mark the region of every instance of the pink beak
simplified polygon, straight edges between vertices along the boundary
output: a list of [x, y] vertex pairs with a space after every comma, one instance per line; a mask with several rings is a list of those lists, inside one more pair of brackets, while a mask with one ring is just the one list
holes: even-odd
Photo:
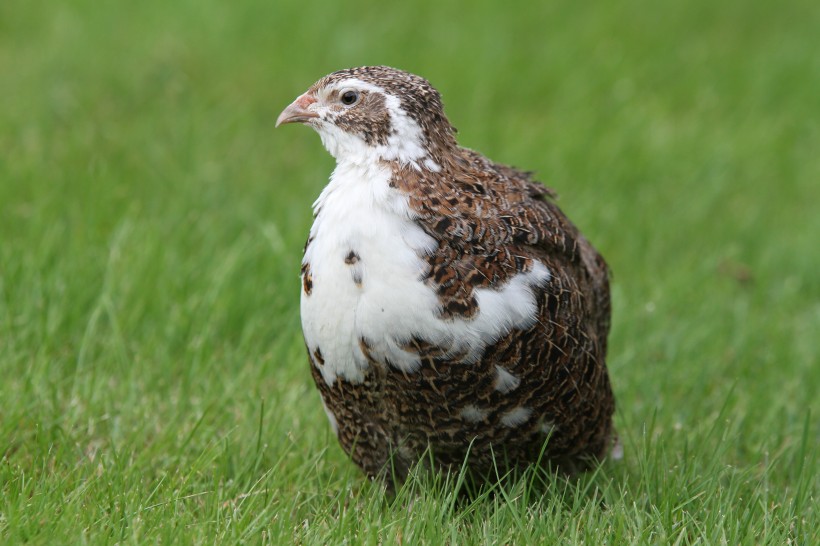
[[309, 110], [309, 106], [317, 102], [317, 98], [313, 95], [309, 93], [305, 93], [299, 97], [282, 111], [276, 122], [276, 127], [283, 124], [292, 123], [304, 123], [319, 116], [316, 112]]

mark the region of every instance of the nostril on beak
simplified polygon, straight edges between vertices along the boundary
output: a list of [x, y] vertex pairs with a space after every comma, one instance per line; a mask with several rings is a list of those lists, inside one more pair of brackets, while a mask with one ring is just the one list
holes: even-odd
[[309, 93], [305, 93], [299, 97], [284, 110], [279, 116], [276, 122], [276, 127], [289, 123], [303, 123], [320, 116], [316, 112], [309, 110], [309, 106], [317, 102], [316, 97]]
[[297, 98], [295, 102], [296, 105], [303, 109], [307, 109], [310, 105], [316, 103], [317, 99], [313, 95], [306, 93]]

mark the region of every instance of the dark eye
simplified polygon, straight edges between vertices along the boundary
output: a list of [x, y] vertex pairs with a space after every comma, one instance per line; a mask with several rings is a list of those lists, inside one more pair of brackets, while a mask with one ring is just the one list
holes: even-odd
[[341, 103], [347, 106], [350, 106], [356, 103], [359, 99], [359, 92], [352, 90], [348, 90], [343, 92], [341, 96]]

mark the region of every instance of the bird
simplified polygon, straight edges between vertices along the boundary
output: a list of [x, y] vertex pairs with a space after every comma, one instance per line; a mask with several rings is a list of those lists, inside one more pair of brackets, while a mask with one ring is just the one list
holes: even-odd
[[331, 427], [343, 450], [368, 477], [400, 485], [418, 463], [449, 473], [463, 468], [481, 480], [537, 465], [555, 467], [575, 474], [621, 451], [612, 422], [615, 402], [605, 361], [611, 312], [608, 264], [555, 203], [556, 194], [534, 178], [533, 174], [496, 162], [456, 143], [456, 130], [445, 115], [440, 93], [424, 78], [389, 66], [366, 66], [336, 71], [318, 80], [280, 113], [275, 126], [299, 122], [314, 129], [337, 164], [313, 206], [313, 220], [301, 263], [301, 323], [311, 371]]

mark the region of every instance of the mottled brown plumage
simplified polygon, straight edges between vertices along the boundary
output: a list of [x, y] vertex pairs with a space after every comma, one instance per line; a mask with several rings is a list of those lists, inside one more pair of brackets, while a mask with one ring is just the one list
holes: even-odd
[[[430, 313], [430, 326], [408, 327], [400, 319], [377, 330], [354, 326], [342, 334], [356, 336], [348, 351], [355, 353], [356, 371], [328, 362], [321, 345], [336, 341], [304, 317], [322, 277], [311, 267], [313, 236], [328, 238], [328, 231], [317, 227], [311, 232], [302, 269], [304, 323], [312, 373], [344, 451], [371, 477], [389, 471], [400, 479], [429, 447], [436, 467], [460, 468], [469, 450], [469, 468], [479, 477], [496, 467], [517, 468], [532, 464], [543, 451], [545, 460], [581, 467], [607, 454], [615, 439], [611, 420], [615, 405], [605, 364], [610, 316], [608, 273], [605, 261], [550, 199], [555, 195], [524, 172], [491, 161], [477, 153], [458, 146], [437, 91], [423, 78], [387, 67], [364, 67], [334, 73], [317, 82], [299, 101], [308, 105], [282, 114], [316, 127], [341, 166], [363, 163], [360, 173], [376, 167], [385, 168], [388, 197], [400, 199], [407, 224], [416, 226], [430, 244], [417, 253], [419, 290], [430, 290], [438, 302]], [[434, 336], [428, 332], [482, 325], [480, 298], [502, 291], [546, 268], [547, 280], [532, 281], [523, 292], [507, 291], [533, 307], [532, 317], [496, 332], [489, 328], [479, 345], [459, 343], [458, 337]], [[339, 249], [339, 259], [348, 267], [355, 287], [341, 299], [357, 305], [352, 320], [365, 323], [358, 297], [376, 298], [366, 291], [379, 269], [380, 257], [355, 248]], [[396, 141], [417, 130], [421, 153], [407, 154]], [[368, 234], [361, 229], [342, 240], [368, 250]], [[354, 105], [341, 104], [343, 93], [356, 93]], [[362, 159], [346, 157], [362, 141]], [[380, 290], [377, 305], [390, 306], [392, 301]], [[325, 211], [317, 202], [317, 226]], [[352, 134], [354, 144], [335, 142]], [[351, 210], [350, 215], [366, 214], [367, 210]], [[396, 347], [386, 351], [385, 339]], [[402, 364], [405, 353], [412, 365]]]

